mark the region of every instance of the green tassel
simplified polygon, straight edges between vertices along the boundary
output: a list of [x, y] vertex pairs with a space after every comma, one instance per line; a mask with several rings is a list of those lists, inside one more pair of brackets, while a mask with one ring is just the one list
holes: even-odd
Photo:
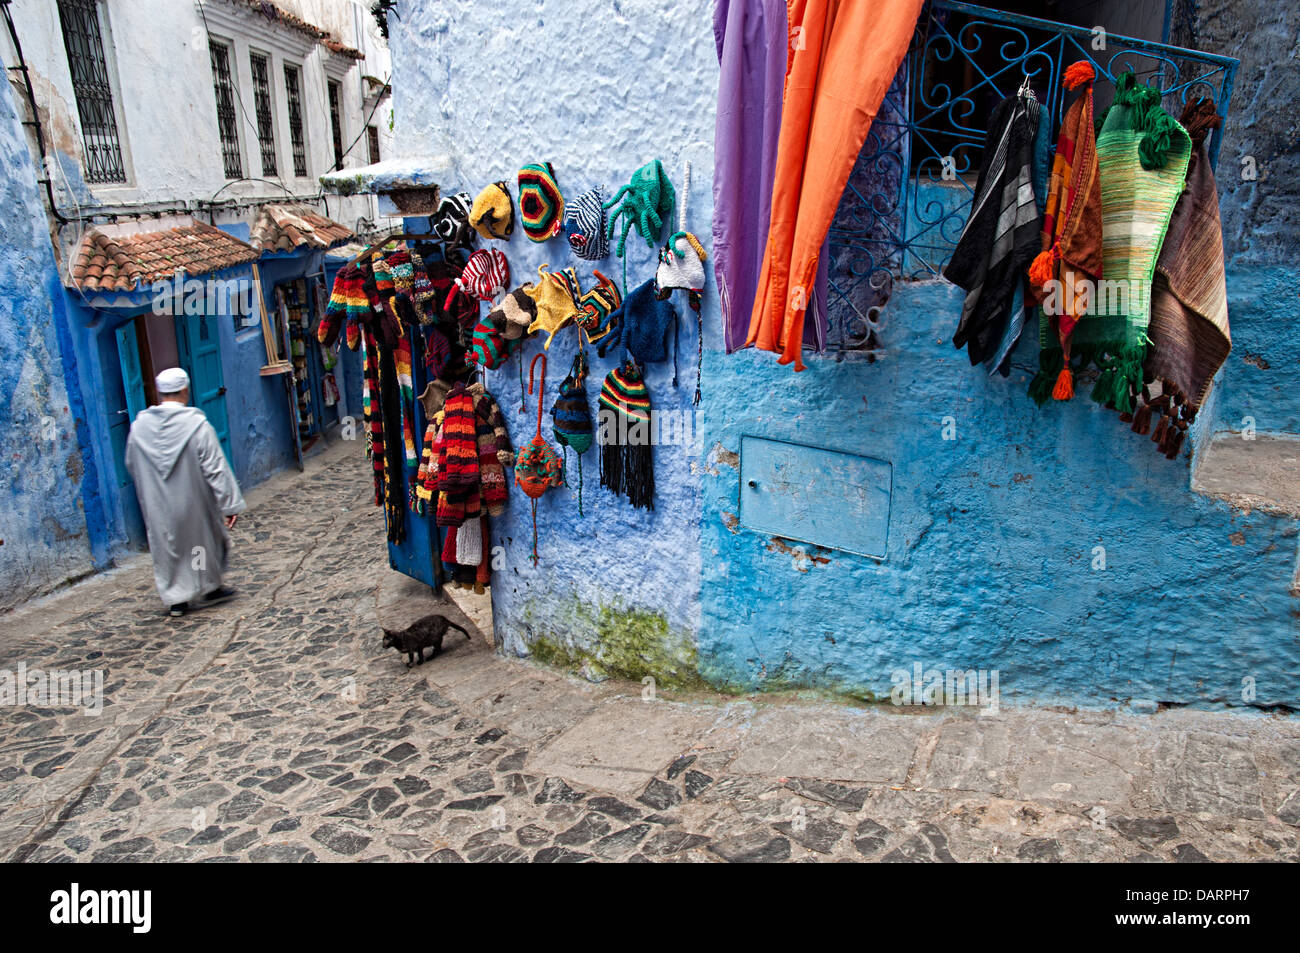
[[1039, 355], [1040, 369], [1029, 384], [1028, 394], [1039, 407], [1049, 402], [1055, 382], [1065, 364], [1062, 350], [1050, 348], [1042, 348]]

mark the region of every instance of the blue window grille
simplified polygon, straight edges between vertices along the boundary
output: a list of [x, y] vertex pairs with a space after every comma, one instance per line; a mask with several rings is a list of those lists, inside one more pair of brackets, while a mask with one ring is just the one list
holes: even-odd
[[[931, 0], [858, 158], [831, 226], [828, 296], [830, 350], [842, 358], [845, 351], [865, 351], [873, 358], [879, 317], [896, 281], [937, 278], [962, 233], [972, 199], [987, 131], [984, 122], [995, 104], [1029, 81], [1055, 134], [1063, 108], [1062, 73], [1071, 63], [1087, 59], [1097, 69], [1096, 104], [1098, 115], [1109, 105], [1116, 77], [1132, 69], [1144, 83], [1162, 90], [1164, 106], [1177, 118], [1186, 103], [1207, 96], [1225, 121], [1239, 60], [1140, 39], [1106, 33], [1102, 49], [1093, 30], [950, 0]], [[1211, 162], [1217, 161], [1222, 125], [1210, 141]]]

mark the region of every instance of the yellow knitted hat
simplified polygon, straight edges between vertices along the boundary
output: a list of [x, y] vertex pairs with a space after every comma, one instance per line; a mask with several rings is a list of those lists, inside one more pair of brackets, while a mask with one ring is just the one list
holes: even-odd
[[537, 284], [524, 286], [524, 291], [536, 302], [537, 316], [527, 330], [531, 334], [540, 330], [549, 333], [543, 348], [548, 349], [556, 332], [574, 321], [579, 312], [577, 300], [581, 294], [575, 268], [568, 268], [556, 273], [547, 273], [548, 265], [539, 265], [539, 280]]
[[468, 221], [484, 239], [509, 240], [514, 226], [513, 206], [506, 182], [500, 181], [490, 185], [481, 191], [472, 204]]

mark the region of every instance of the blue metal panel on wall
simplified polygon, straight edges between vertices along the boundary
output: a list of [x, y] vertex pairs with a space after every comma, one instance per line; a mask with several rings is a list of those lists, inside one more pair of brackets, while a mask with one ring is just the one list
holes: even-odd
[[741, 441], [740, 493], [740, 525], [752, 531], [880, 559], [886, 556], [892, 488], [892, 465], [888, 462], [854, 454], [746, 435]]

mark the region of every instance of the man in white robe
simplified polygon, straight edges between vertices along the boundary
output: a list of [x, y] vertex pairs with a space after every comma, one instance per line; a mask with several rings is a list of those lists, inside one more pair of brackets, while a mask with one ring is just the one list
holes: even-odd
[[235, 591], [222, 585], [230, 547], [227, 530], [235, 525], [237, 515], [247, 507], [222, 450], [217, 434], [200, 408], [188, 406], [190, 380], [184, 369], [172, 368], [157, 374], [156, 382], [160, 403], [140, 412], [130, 428], [124, 462], [132, 477], [145, 522], [158, 593], [172, 616], [183, 616], [187, 611], [209, 607], [234, 597]]

